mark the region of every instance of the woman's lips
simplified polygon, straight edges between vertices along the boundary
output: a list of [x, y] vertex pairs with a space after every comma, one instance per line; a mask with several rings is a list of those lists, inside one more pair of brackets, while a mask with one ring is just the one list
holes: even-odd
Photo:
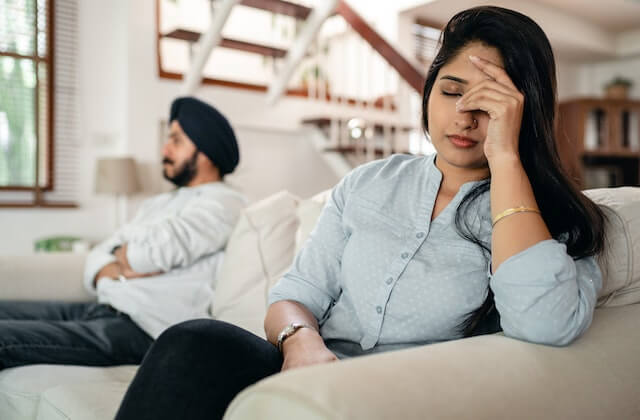
[[478, 142], [467, 137], [455, 135], [451, 135], [447, 136], [452, 143], [456, 146], [462, 148], [470, 148], [476, 145]]

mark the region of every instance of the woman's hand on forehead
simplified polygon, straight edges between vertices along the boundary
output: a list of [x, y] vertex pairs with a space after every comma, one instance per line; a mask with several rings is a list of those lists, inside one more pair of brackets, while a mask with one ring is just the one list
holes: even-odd
[[518, 155], [518, 146], [525, 97], [516, 87], [504, 68], [474, 55], [470, 55], [468, 60], [486, 75], [487, 79], [476, 84], [459, 99], [456, 105], [457, 112], [472, 112], [482, 111], [489, 115], [489, 119], [484, 146], [484, 152], [490, 164], [493, 159], [504, 156], [513, 157]]

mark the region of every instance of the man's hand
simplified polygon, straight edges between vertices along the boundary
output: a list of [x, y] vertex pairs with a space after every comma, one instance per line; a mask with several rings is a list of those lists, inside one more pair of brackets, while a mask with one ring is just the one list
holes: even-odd
[[127, 258], [127, 243], [125, 243], [114, 250], [113, 254], [117, 261], [124, 271], [129, 272], [133, 272]]
[[332, 362], [338, 360], [336, 356], [327, 348], [322, 338], [317, 331], [310, 328], [301, 328], [293, 335], [285, 340], [283, 344], [283, 353], [284, 361], [282, 367], [282, 371], [311, 365]]
[[113, 253], [116, 258], [117, 262], [122, 270], [122, 274], [125, 278], [130, 279], [141, 278], [153, 276], [158, 275], [164, 272], [160, 271], [148, 273], [139, 273], [134, 271], [131, 267], [128, 261], [127, 256], [127, 243], [125, 243], [116, 249]]
[[118, 262], [111, 262], [100, 269], [100, 270], [95, 277], [93, 281], [94, 288], [97, 287], [97, 283], [100, 278], [104, 277], [108, 277], [113, 279], [117, 279], [121, 275], [123, 275], [123, 271], [122, 268]]

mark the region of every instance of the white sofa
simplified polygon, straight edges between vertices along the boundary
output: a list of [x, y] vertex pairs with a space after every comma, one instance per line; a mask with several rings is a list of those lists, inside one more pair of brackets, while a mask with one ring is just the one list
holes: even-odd
[[[610, 249], [601, 259], [605, 283], [591, 328], [584, 336], [567, 348], [554, 348], [521, 342], [498, 335], [484, 336], [365, 357], [286, 372], [266, 379], [242, 392], [231, 404], [224, 419], [425, 419], [494, 418], [623, 419], [640, 418], [640, 205], [640, 188], [592, 190], [587, 194], [604, 206], [612, 222], [609, 228]], [[315, 223], [327, 193], [303, 201], [282, 191], [246, 209], [227, 246], [227, 255], [216, 287], [213, 316], [239, 325], [261, 335], [267, 291], [287, 267]], [[42, 419], [109, 419], [113, 417], [129, 382], [135, 373], [136, 366], [101, 368], [70, 366], [36, 365], [0, 371], [0, 420]], [[0, 299], [48, 299], [89, 300], [80, 283], [83, 256], [61, 254], [24, 257], [0, 256]]]

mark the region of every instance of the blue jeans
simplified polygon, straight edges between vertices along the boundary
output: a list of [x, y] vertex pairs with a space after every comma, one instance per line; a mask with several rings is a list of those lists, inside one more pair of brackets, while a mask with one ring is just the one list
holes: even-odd
[[96, 303], [29, 302], [25, 301], [0, 301], [0, 369], [32, 364], [65, 364], [95, 366], [104, 366], [140, 363], [153, 340], [126, 315], [118, 312], [109, 306]]

